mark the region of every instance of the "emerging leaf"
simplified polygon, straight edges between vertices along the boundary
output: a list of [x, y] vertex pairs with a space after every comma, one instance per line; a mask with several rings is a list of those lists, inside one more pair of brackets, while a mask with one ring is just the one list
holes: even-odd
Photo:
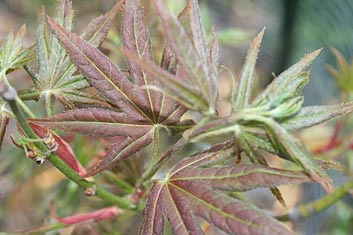
[[[104, 99], [96, 95], [84, 91], [82, 90], [90, 86], [83, 75], [77, 75], [77, 69], [66, 54], [65, 50], [60, 44], [57, 38], [52, 35], [48, 41], [47, 36], [47, 31], [45, 26], [44, 9], [41, 17], [41, 22], [37, 29], [37, 49], [39, 69], [38, 74], [32, 74], [32, 78], [36, 89], [32, 92], [40, 92], [40, 97], [44, 97], [47, 107], [48, 116], [51, 116], [51, 97], [53, 96], [69, 107], [72, 107], [76, 104], [92, 104], [100, 106], [109, 106]], [[104, 15], [92, 20], [83, 30], [80, 37], [90, 42], [90, 44], [96, 47], [100, 46], [106, 36], [114, 21], [116, 15], [122, 4], [118, 2], [112, 9]], [[71, 0], [59, 0], [57, 8], [57, 15], [55, 18], [59, 24], [65, 28], [65, 30], [71, 31], [73, 22], [73, 13]]]
[[278, 105], [289, 98], [293, 98], [297, 96], [301, 95], [303, 87], [305, 86], [308, 81], [308, 73], [303, 73], [303, 70], [309, 66], [313, 60], [317, 57], [321, 50], [321, 48], [307, 55], [294, 65], [289, 68], [278, 76], [274, 80], [263, 92], [258, 95], [252, 103], [252, 106], [257, 106], [265, 104], [270, 104], [271, 107]]
[[117, 207], [113, 206], [114, 207], [109, 207], [98, 210], [92, 212], [84, 213], [77, 214], [62, 218], [55, 217], [58, 221], [65, 224], [70, 225], [86, 222], [97, 221], [105, 220], [111, 218], [113, 218], [122, 213], [122, 210]]
[[248, 106], [251, 93], [252, 85], [254, 77], [254, 72], [260, 46], [264, 33], [263, 29], [255, 38], [252, 43], [249, 50], [247, 55], [246, 60], [242, 69], [239, 83], [238, 88], [236, 95], [233, 90], [232, 99], [232, 106], [233, 112], [240, 112], [244, 107]]
[[342, 54], [336, 49], [331, 50], [336, 59], [337, 65], [338, 66], [337, 70], [330, 65], [326, 65], [327, 69], [336, 80], [337, 84], [341, 91], [347, 92], [350, 93], [353, 91], [353, 84], [351, 81], [353, 74], [353, 66], [347, 62]]
[[[15, 36], [12, 32], [7, 36], [6, 42], [5, 40], [4, 44], [0, 46], [0, 74], [4, 75], [11, 71], [21, 68], [33, 59], [32, 53], [33, 47], [23, 48], [23, 38], [26, 30], [25, 26], [22, 26]], [[0, 77], [3, 79], [3, 76]]]
[[307, 55], [297, 63], [282, 73], [262, 92], [251, 103], [249, 100], [254, 67], [262, 35], [262, 31], [254, 40], [252, 48], [249, 51], [243, 70], [237, 96], [232, 95], [233, 110], [230, 116], [209, 121], [187, 135], [193, 141], [199, 141], [206, 138], [214, 136], [221, 136], [227, 134], [233, 134], [236, 148], [238, 153], [245, 152], [252, 162], [266, 166], [266, 160], [254, 149], [261, 149], [279, 156], [295, 163], [300, 167], [313, 179], [321, 183], [325, 186], [329, 186], [330, 181], [327, 175], [314, 160], [303, 144], [288, 132], [288, 130], [296, 130], [312, 126], [340, 115], [353, 111], [352, 104], [349, 103], [335, 106], [310, 107], [302, 108], [303, 99], [302, 95], [302, 91], [309, 78], [309, 73], [304, 70], [318, 54], [320, 50], [315, 51]]
[[[77, 159], [73, 151], [67, 142], [62, 139], [62, 138], [55, 134], [51, 133], [51, 131], [39, 125], [32, 122], [29, 123], [31, 127], [38, 136], [43, 139], [48, 148], [49, 151], [54, 151], [56, 155], [60, 158], [81, 176], [85, 176], [87, 173], [86, 169], [85, 169]], [[49, 138], [53, 138], [52, 142], [51, 143], [47, 143], [46, 144], [45, 139], [49, 140]], [[50, 144], [56, 148], [52, 149], [47, 145]]]

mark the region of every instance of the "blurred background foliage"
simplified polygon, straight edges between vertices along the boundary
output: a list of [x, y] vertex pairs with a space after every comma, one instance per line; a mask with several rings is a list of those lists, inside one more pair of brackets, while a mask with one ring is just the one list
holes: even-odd
[[[239, 73], [252, 37], [264, 27], [266, 27], [265, 37], [261, 49], [257, 70], [257, 80], [259, 89], [269, 83], [273, 77], [295, 62], [305, 54], [323, 46], [324, 50], [311, 67], [311, 81], [305, 89], [305, 105], [341, 103], [340, 91], [335, 80], [325, 67], [326, 63], [337, 69], [336, 59], [329, 48], [336, 48], [347, 61], [348, 66], [352, 67], [351, 59], [353, 55], [353, 0], [322, 0], [318, 1], [306, 0], [200, 0], [203, 21], [208, 35], [214, 24], [220, 44], [221, 64], [233, 71], [235, 76]], [[51, 220], [49, 208], [52, 204], [56, 209], [56, 215], [63, 216], [104, 206], [99, 200], [84, 200], [84, 194], [72, 183], [68, 181], [57, 171], [46, 164], [39, 168], [31, 161], [25, 158], [23, 152], [15, 148], [7, 137], [0, 158], [0, 231], [14, 231], [38, 227]], [[27, 25], [26, 41], [28, 45], [34, 42], [40, 7], [45, 6], [47, 13], [53, 15], [57, 0], [0, 0], [0, 39], [6, 37], [9, 31], [17, 31], [23, 23]], [[294, 225], [295, 231], [299, 234], [333, 234], [338, 235], [351, 234], [353, 227], [352, 199], [347, 197], [345, 201], [338, 203], [335, 207]], [[114, 4], [115, 0], [73, 0], [76, 23], [75, 28], [78, 29], [92, 18], [107, 11]], [[72, 228], [64, 231], [60, 234], [96, 234], [98, 230], [108, 234], [121, 234], [112, 232], [117, 227], [124, 228], [123, 234], [137, 234], [135, 229], [127, 226], [125, 220], [139, 220], [133, 213], [119, 218], [117, 223], [101, 223], [79, 228], [74, 232]], [[75, 153], [85, 166], [92, 157], [102, 154], [104, 143], [81, 137], [64, 136], [72, 145]], [[289, 206], [313, 200], [325, 194], [320, 188], [310, 185], [299, 190], [294, 187], [283, 188]], [[298, 134], [305, 142], [309, 148], [318, 148], [326, 143], [332, 131], [333, 122], [327, 125]], [[119, 64], [124, 62], [120, 53], [110, 52], [116, 49], [120, 42], [119, 33], [119, 23], [110, 34], [103, 48]], [[223, 98], [229, 97], [229, 73], [220, 71], [220, 91]], [[259, 198], [249, 194], [249, 199], [257, 200], [262, 207], [278, 207], [271, 196], [265, 193]], [[145, 6], [147, 22], [151, 26], [156, 26], [157, 16], [153, 13], [150, 0], [142, 0]], [[21, 86], [25, 86], [29, 80], [23, 72], [15, 72], [12, 79]], [[160, 50], [162, 45], [161, 32], [151, 30], [155, 49]], [[168, 0], [170, 8], [177, 14], [185, 4], [185, 0], [176, 1]], [[102, 175], [100, 180], [119, 193], [112, 177]], [[133, 163], [121, 167], [131, 176], [138, 175]], [[332, 174], [338, 185], [345, 181], [344, 174]], [[341, 154], [343, 160], [352, 159], [353, 155], [350, 151]], [[347, 83], [352, 87], [353, 78], [350, 72], [345, 77]], [[345, 133], [352, 130], [352, 122], [348, 120]], [[230, 104], [226, 102], [221, 102], [226, 114]], [[15, 133], [16, 125], [12, 123], [8, 133]], [[133, 185], [134, 177], [130, 177], [131, 185]], [[43, 112], [38, 108], [37, 112]]]

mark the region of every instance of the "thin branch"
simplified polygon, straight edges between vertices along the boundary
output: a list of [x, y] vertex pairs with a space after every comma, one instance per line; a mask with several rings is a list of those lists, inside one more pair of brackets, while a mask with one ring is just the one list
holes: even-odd
[[153, 175], [157, 173], [161, 168], [174, 154], [182, 149], [187, 143], [187, 142], [184, 138], [180, 138], [174, 145], [170, 147], [168, 151], [161, 157], [151, 169], [151, 170], [145, 173], [142, 178], [142, 182], [145, 182], [153, 177]]
[[352, 190], [353, 190], [353, 181], [350, 181], [345, 184], [339, 187], [333, 192], [315, 201], [300, 206], [294, 209], [290, 212], [286, 214], [276, 217], [278, 220], [285, 221], [291, 221], [293, 222], [301, 220], [306, 218], [312, 215], [322, 211], [339, 201]]
[[[59, 170], [68, 178], [80, 186], [85, 189], [92, 188], [96, 189], [95, 196], [99, 197], [105, 201], [115, 204], [123, 209], [132, 209], [132, 205], [129, 201], [111, 193], [107, 191], [102, 187], [96, 186], [94, 182], [90, 182], [82, 178], [71, 168], [62, 160], [57, 156], [51, 153], [46, 159]], [[19, 108], [17, 104], [15, 99], [8, 100], [8, 101], [13, 113], [16, 117], [18, 122], [23, 130], [29, 138], [34, 139], [40, 139], [30, 127], [22, 112]], [[34, 143], [38, 148], [41, 152], [46, 153], [48, 150], [44, 143], [42, 141], [34, 142]]]

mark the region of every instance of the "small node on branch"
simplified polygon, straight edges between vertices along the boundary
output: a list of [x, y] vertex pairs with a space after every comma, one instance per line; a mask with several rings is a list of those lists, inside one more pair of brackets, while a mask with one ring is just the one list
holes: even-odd
[[11, 86], [10, 86], [6, 80], [2, 80], [1, 82], [0, 80], [0, 95], [3, 99], [7, 101], [14, 100], [15, 100], [17, 94], [15, 89]]

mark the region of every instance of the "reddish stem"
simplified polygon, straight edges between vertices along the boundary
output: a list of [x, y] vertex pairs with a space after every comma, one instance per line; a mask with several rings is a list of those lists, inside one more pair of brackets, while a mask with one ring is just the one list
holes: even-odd
[[[324, 153], [329, 151], [335, 148], [341, 144], [341, 139], [339, 139], [339, 135], [341, 131], [343, 128], [344, 124], [344, 120], [342, 119], [336, 123], [333, 134], [330, 139], [326, 146], [322, 148], [318, 149], [314, 151], [315, 154]], [[350, 146], [350, 148], [352, 147], [353, 149], [353, 142]]]

